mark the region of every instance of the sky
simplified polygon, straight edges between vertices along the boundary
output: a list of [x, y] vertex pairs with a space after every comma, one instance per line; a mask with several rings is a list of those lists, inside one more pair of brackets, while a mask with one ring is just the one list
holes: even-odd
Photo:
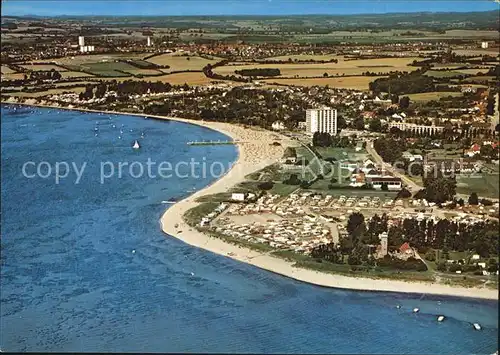
[[47, 16], [70, 15], [140, 15], [144, 16], [157, 15], [177, 15], [181, 16], [196, 15], [281, 15], [304, 14], [335, 14], [339, 15], [348, 14], [372, 13], [411, 12], [459, 12], [496, 10], [500, 9], [500, 4], [492, 0], [464, 0], [460, 1], [452, 0], [443, 1], [433, 0], [374, 0], [370, 1], [362, 0], [203, 0], [158, 0], [154, 1], [148, 0], [54, 0], [50, 1], [44, 0], [2, 0], [2, 16], [9, 15], [13, 16], [32, 15]]

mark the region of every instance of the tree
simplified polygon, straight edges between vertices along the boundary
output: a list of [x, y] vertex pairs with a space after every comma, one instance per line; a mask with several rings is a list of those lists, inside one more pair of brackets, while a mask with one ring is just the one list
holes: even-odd
[[444, 177], [439, 169], [438, 171], [432, 171], [425, 177], [423, 177], [424, 193], [426, 200], [431, 202], [440, 203], [453, 200], [456, 193], [456, 177]]
[[403, 188], [398, 192], [398, 196], [397, 194], [396, 199], [401, 199], [408, 198], [412, 196], [411, 192], [407, 189], [406, 188]]
[[468, 201], [469, 205], [477, 205], [479, 204], [479, 200], [478, 196], [476, 192], [473, 192], [469, 197]]
[[493, 159], [495, 154], [494, 148], [490, 145], [488, 144], [484, 144], [486, 145], [482, 145], [480, 149], [480, 154], [483, 158], [488, 159]]
[[399, 107], [402, 109], [407, 109], [409, 107], [410, 103], [410, 98], [407, 96], [405, 96], [401, 98], [399, 102]]
[[349, 216], [349, 218], [346, 229], [348, 233], [352, 238], [354, 244], [357, 244], [357, 242], [366, 232], [366, 228], [364, 216], [363, 214], [356, 212]]
[[440, 262], [436, 264], [438, 265], [436, 267], [438, 271], [445, 272], [447, 271], [447, 265], [445, 261], [440, 261]]
[[369, 129], [372, 131], [377, 132], [381, 132], [382, 128], [382, 125], [380, 119], [377, 117], [376, 117], [372, 119], [369, 124]]
[[274, 184], [272, 181], [266, 181], [259, 184], [258, 187], [261, 190], [269, 190], [273, 188]]
[[316, 132], [313, 134], [313, 138], [312, 140], [313, 146], [325, 147], [329, 147], [332, 143], [332, 138], [330, 134], [325, 132]]
[[353, 120], [353, 125], [355, 129], [360, 130], [364, 130], [365, 125], [363, 117], [359, 116]]
[[329, 76], [327, 72], [326, 71], [323, 75], [323, 77], [328, 77]]
[[436, 254], [435, 250], [431, 249], [425, 254], [424, 258], [429, 261], [435, 261], [436, 259]]

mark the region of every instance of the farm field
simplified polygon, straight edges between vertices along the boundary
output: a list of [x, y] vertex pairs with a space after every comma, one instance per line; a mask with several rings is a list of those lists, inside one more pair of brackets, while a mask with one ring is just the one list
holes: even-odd
[[379, 78], [381, 78], [384, 76], [355, 76], [351, 77], [345, 77], [323, 78], [295, 79], [268, 79], [264, 82], [270, 83], [274, 83], [286, 85], [301, 86], [309, 87], [312, 86], [325, 86], [327, 85], [332, 88], [340, 88], [358, 90], [369, 90], [369, 83]]
[[411, 94], [407, 95], [410, 99], [412, 101], [425, 101], [438, 100], [442, 98], [450, 96], [457, 97], [464, 95], [460, 92], [426, 92], [428, 93], [423, 93]]
[[1, 68], [1, 74], [11, 74], [16, 72], [14, 71], [7, 66], [6, 65], [2, 65], [0, 68]]
[[[199, 72], [187, 72], [185, 73], [180, 73], [168, 74], [147, 78], [148, 82], [149, 81], [157, 82], [155, 81], [167, 82], [173, 85], [180, 85], [187, 84], [191, 86], [201, 86], [213, 83], [214, 81], [206, 77], [203, 73]], [[144, 78], [130, 77], [107, 77], [101, 79], [110, 80], [115, 80], [119, 82], [130, 80], [136, 81], [137, 80], [144, 80]], [[234, 85], [242, 85], [245, 83], [234, 83]]]
[[494, 76], [477, 76], [473, 77], [469, 77], [467, 78], [467, 82], [477, 82], [479, 83], [493, 81], [497, 78]]
[[133, 75], [153, 76], [163, 74], [163, 72], [157, 70], [151, 69], [145, 69], [136, 68], [132, 69], [122, 70]]
[[81, 69], [89, 72], [95, 75], [102, 76], [116, 76], [114, 75], [120, 76], [127, 75], [119, 72], [127, 72], [131, 70], [136, 70], [137, 68], [127, 63], [121, 62], [101, 62], [97, 63], [88, 63], [80, 65]]
[[207, 59], [197, 56], [182, 56], [176, 53], [167, 53], [147, 59], [147, 61], [154, 64], [163, 66], [167, 65], [171, 67], [167, 69], [162, 69], [163, 72], [167, 72], [187, 70], [201, 70], [208, 64], [214, 64], [221, 59]]
[[24, 78], [25, 74], [21, 73], [12, 72], [4, 75], [2, 72], [2, 76], [3, 74], [6, 80], [22, 80]]
[[455, 77], [455, 76], [464, 74], [458, 71], [444, 70], [427, 70], [424, 75], [427, 76], [436, 78], [440, 78]]
[[320, 77], [325, 73], [332, 75], [359, 75], [367, 71], [386, 74], [391, 71], [414, 71], [418, 67], [411, 67], [407, 65], [411, 63], [418, 58], [412, 57], [411, 58], [369, 59], [344, 61], [344, 58], [337, 63], [325, 63], [317, 64], [302, 63], [280, 64], [264, 64], [233, 66], [223, 66], [215, 68], [214, 72], [224, 75], [234, 75], [236, 70], [260, 68], [279, 68], [282, 77], [291, 77], [295, 76], [308, 77]]
[[470, 75], [476, 75], [480, 73], [484, 73], [488, 72], [489, 68], [484, 68], [482, 69], [463, 69], [455, 71], [456, 72], [465, 74]]
[[121, 54], [102, 54], [82, 55], [70, 57], [59, 58], [53, 61], [57, 64], [66, 65], [73, 65], [77, 66], [90, 63], [111, 62], [115, 60], [141, 59], [148, 54], [146, 53], [125, 53]]
[[[93, 77], [93, 76], [87, 73], [75, 71], [61, 71], [60, 73], [62, 76], [62, 78], [68, 78], [85, 77]], [[68, 85], [68, 83], [64, 83], [67, 85]]]
[[288, 61], [289, 59], [296, 60], [325, 60], [338, 59], [339, 61], [343, 59], [343, 56], [337, 56], [336, 54], [316, 55], [302, 54], [298, 54], [300, 55], [291, 55], [279, 56], [266, 58], [263, 60], [269, 60]]
[[20, 66], [31, 71], [48, 71], [52, 70], [61, 71], [65, 71], [66, 69], [56, 65], [44, 64], [30, 64], [26, 65], [22, 65]]
[[454, 53], [458, 55], [469, 56], [478, 56], [489, 55], [495, 57], [499, 56], [498, 52], [498, 48], [492, 48], [490, 49], [459, 49], [453, 50], [453, 54]]

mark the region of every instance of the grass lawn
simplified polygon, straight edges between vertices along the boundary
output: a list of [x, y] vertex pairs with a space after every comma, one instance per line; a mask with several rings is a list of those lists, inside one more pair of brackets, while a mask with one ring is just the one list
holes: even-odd
[[410, 99], [412, 101], [421, 101], [419, 102], [425, 101], [438, 100], [442, 98], [449, 97], [447, 96], [458, 97], [462, 96], [464, 95], [460, 92], [425, 92], [427, 93], [423, 93], [411, 94], [407, 95]]
[[275, 194], [282, 196], [286, 196], [290, 194], [299, 188], [299, 186], [293, 185], [288, 185], [280, 183], [275, 183], [272, 189], [268, 191], [268, 193]]
[[203, 217], [212, 212], [219, 206], [219, 202], [205, 202], [189, 210], [185, 213], [184, 218], [189, 225], [193, 226], [198, 225]]
[[468, 194], [474, 192], [483, 197], [498, 198], [500, 191], [499, 187], [500, 181], [500, 176], [495, 174], [478, 173], [471, 176], [464, 176], [466, 177], [458, 176], [457, 179], [457, 193]]
[[344, 160], [357, 161], [362, 161], [367, 159], [368, 155], [365, 150], [363, 150], [356, 152], [355, 148], [347, 148], [325, 147], [317, 147], [316, 150], [324, 159], [330, 158], [334, 158], [338, 161]]

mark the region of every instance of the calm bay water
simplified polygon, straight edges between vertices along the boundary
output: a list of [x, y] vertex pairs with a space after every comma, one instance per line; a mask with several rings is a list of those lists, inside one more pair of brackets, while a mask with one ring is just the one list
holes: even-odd
[[[4, 351], [144, 351], [200, 352], [395, 353], [489, 354], [497, 350], [498, 302], [420, 295], [345, 291], [318, 287], [294, 281], [187, 245], [160, 232], [159, 218], [167, 206], [162, 200], [178, 199], [210, 183], [212, 178], [133, 178], [128, 174], [99, 183], [100, 162], [139, 161], [146, 165], [146, 160], [175, 162], [206, 158], [206, 162], [221, 161], [228, 165], [238, 154], [233, 146], [187, 146], [185, 142], [200, 139], [226, 139], [224, 135], [204, 128], [170, 121], [162, 122], [135, 117], [22, 107], [2, 106], [1, 219], [1, 290], [0, 348]], [[52, 177], [28, 179], [22, 176], [22, 165], [27, 161], [39, 162], [43, 160], [54, 164], [58, 161], [75, 162], [79, 168], [87, 160], [87, 166], [78, 185], [74, 184], [76, 177], [74, 171], [57, 185]], [[143, 149], [132, 151], [131, 145], [135, 138], [140, 140]], [[473, 331], [471, 322], [480, 322], [483, 331]], [[438, 313], [448, 317], [443, 323], [436, 323]], [[410, 313], [413, 307], [420, 307], [420, 314]]]

